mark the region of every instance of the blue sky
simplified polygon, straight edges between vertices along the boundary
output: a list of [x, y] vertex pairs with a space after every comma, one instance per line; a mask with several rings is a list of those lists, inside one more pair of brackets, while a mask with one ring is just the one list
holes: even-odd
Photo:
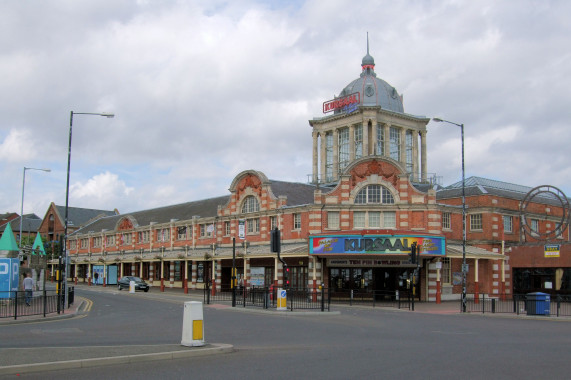
[[[565, 17], [571, 13], [571, 3], [560, 1], [299, 1], [286, 3], [275, 1], [34, 1], [0, 2], [0, 69], [4, 75], [0, 93], [0, 172], [4, 182], [0, 192], [0, 212], [20, 212], [23, 167], [49, 168], [52, 172], [26, 171], [24, 212], [43, 216], [50, 202], [64, 205], [70, 112], [114, 112], [115, 119], [84, 115], [74, 117], [70, 206], [112, 210], [116, 208], [122, 213], [227, 194], [232, 178], [243, 170], [256, 169], [277, 180], [307, 182], [311, 169], [311, 130], [307, 120], [322, 116], [321, 103], [332, 98], [361, 73], [360, 62], [366, 51], [366, 32], [370, 37], [370, 53], [375, 59], [377, 75], [403, 93], [405, 112], [465, 123], [466, 174], [534, 187], [547, 184], [558, 187], [570, 196], [571, 84], [571, 28]], [[454, 126], [430, 122], [428, 126], [428, 171], [442, 178], [444, 185], [460, 180], [460, 130]]]

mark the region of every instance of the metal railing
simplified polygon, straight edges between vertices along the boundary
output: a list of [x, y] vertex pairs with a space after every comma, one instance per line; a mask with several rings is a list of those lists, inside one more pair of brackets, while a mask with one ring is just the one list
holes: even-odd
[[0, 292], [0, 318], [12, 318], [16, 319], [19, 317], [37, 315], [43, 315], [44, 317], [49, 314], [58, 312], [58, 293], [54, 290], [45, 290], [41, 291], [34, 291], [31, 295], [27, 295], [25, 291], [18, 291]]
[[[265, 287], [236, 287], [235, 304], [245, 307], [249, 306], [266, 308], [275, 307], [276, 291]], [[204, 303], [209, 304], [213, 302], [232, 302], [234, 296], [232, 287], [223, 287], [220, 289], [213, 292], [209, 286], [204, 287]]]
[[287, 308], [292, 311], [296, 309], [310, 309], [324, 311], [330, 311], [331, 295], [329, 289], [327, 290], [323, 287], [315, 289], [313, 288], [308, 288], [288, 289], [287, 294]]
[[343, 289], [344, 290], [339, 289], [331, 292], [331, 302], [335, 304], [364, 305], [369, 305], [373, 307], [389, 307], [401, 309], [402, 308], [411, 309], [412, 301], [410, 292], [406, 291], [389, 291], [379, 290], [363, 291]]
[[[556, 317], [565, 316], [571, 316], [571, 296], [565, 295], [555, 295], [539, 296], [535, 294], [503, 294], [491, 296], [483, 294], [476, 296], [472, 294], [467, 297], [466, 308], [466, 312], [492, 313], [509, 313], [518, 315], [522, 314], [533, 315], [556, 316]], [[460, 301], [460, 311], [462, 306]]]
[[[287, 289], [287, 309], [291, 310], [314, 309], [312, 310], [330, 311], [331, 304], [354, 305], [363, 305], [375, 307], [387, 307], [414, 310], [414, 303], [410, 292], [396, 291], [366, 291], [344, 290], [334, 290], [330, 288], [318, 287], [320, 288], [293, 288]], [[236, 287], [235, 306], [250, 307], [275, 308], [277, 304], [277, 289], [273, 287]], [[229, 287], [223, 287], [214, 292], [207, 286], [204, 290], [204, 303], [209, 304], [213, 302], [233, 302], [233, 289]]]

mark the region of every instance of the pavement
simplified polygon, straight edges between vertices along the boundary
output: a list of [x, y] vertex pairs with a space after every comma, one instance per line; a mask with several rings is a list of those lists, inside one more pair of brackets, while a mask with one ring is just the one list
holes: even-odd
[[[180, 358], [219, 354], [233, 352], [233, 345], [216, 343], [212, 344], [207, 343], [203, 346], [193, 347], [183, 346], [179, 344], [77, 347], [24, 348], [0, 349], [0, 375], [29, 373], [42, 371], [93, 367], [116, 364], [123, 364], [154, 360], [168, 360]], [[91, 301], [77, 295], [74, 304], [60, 314], [21, 317], [16, 320], [9, 318], [0, 318], [0, 330], [6, 326], [25, 323], [34, 323], [67, 318], [79, 317], [89, 312]], [[225, 303], [206, 305], [205, 307], [224, 308], [232, 311], [262, 313], [284, 316], [303, 315], [328, 316], [339, 315], [343, 310], [351, 308], [364, 308], [371, 309], [371, 306], [360, 306], [334, 305], [337, 310], [323, 313], [319, 311], [278, 311], [274, 309], [246, 308], [241, 307], [233, 308]], [[460, 312], [459, 301], [437, 303], [433, 302], [416, 302], [414, 312], [445, 315], [467, 315]], [[532, 318], [532, 316], [508, 314], [476, 313], [469, 313], [469, 315], [480, 315], [489, 317]], [[397, 312], [409, 312], [409, 309], [377, 308]], [[114, 287], [97, 287], [98, 291], [115, 290]], [[166, 290], [165, 293], [180, 294], [180, 289], [175, 290]], [[571, 321], [569, 317], [558, 317], [558, 321]], [[546, 320], [546, 316], [533, 319]], [[62, 356], [68, 359], [61, 362]]]

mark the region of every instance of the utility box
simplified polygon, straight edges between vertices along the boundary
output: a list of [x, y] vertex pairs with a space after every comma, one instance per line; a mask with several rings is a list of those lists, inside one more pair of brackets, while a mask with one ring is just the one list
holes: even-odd
[[526, 294], [526, 303], [527, 315], [545, 315], [550, 316], [550, 295], [543, 293], [539, 292], [535, 292]]
[[189, 301], [184, 303], [183, 327], [181, 345], [186, 346], [205, 346], [204, 334], [203, 313], [203, 306], [201, 302], [195, 301]]

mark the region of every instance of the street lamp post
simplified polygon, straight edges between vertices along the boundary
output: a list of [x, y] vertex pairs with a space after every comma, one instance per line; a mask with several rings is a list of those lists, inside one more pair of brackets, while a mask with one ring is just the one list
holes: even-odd
[[467, 274], [466, 255], [466, 214], [465, 191], [465, 172], [464, 149], [464, 124], [460, 124], [438, 118], [431, 119], [436, 122], [442, 122], [450, 124], [455, 125], [461, 128], [461, 140], [462, 172], [462, 227], [463, 231], [462, 246], [462, 311], [466, 313], [466, 278]]
[[[64, 231], [63, 248], [64, 252], [63, 256], [65, 260], [64, 264], [65, 268], [65, 274], [64, 283], [65, 295], [62, 299], [64, 308], [67, 303], [68, 297], [67, 281], [68, 269], [68, 252], [67, 248], [68, 230], [68, 220], [69, 198], [70, 169], [71, 150], [72, 142], [72, 133], [73, 119], [74, 115], [88, 115], [103, 116], [109, 118], [113, 118], [115, 114], [111, 113], [91, 113], [77, 112], [71, 111], [70, 115], [69, 138], [68, 152], [67, 171], [66, 194], [65, 208]], [[61, 267], [60, 270], [60, 282], [62, 278], [61, 273]], [[60, 260], [61, 262], [61, 255]]]
[[35, 170], [47, 172], [51, 172], [51, 170], [49, 169], [38, 168], [24, 167], [23, 170], [23, 180], [22, 189], [21, 210], [20, 216], [19, 237], [19, 247], [21, 252], [22, 250], [22, 239], [23, 219], [23, 210], [24, 198], [25, 180], [26, 170]]

